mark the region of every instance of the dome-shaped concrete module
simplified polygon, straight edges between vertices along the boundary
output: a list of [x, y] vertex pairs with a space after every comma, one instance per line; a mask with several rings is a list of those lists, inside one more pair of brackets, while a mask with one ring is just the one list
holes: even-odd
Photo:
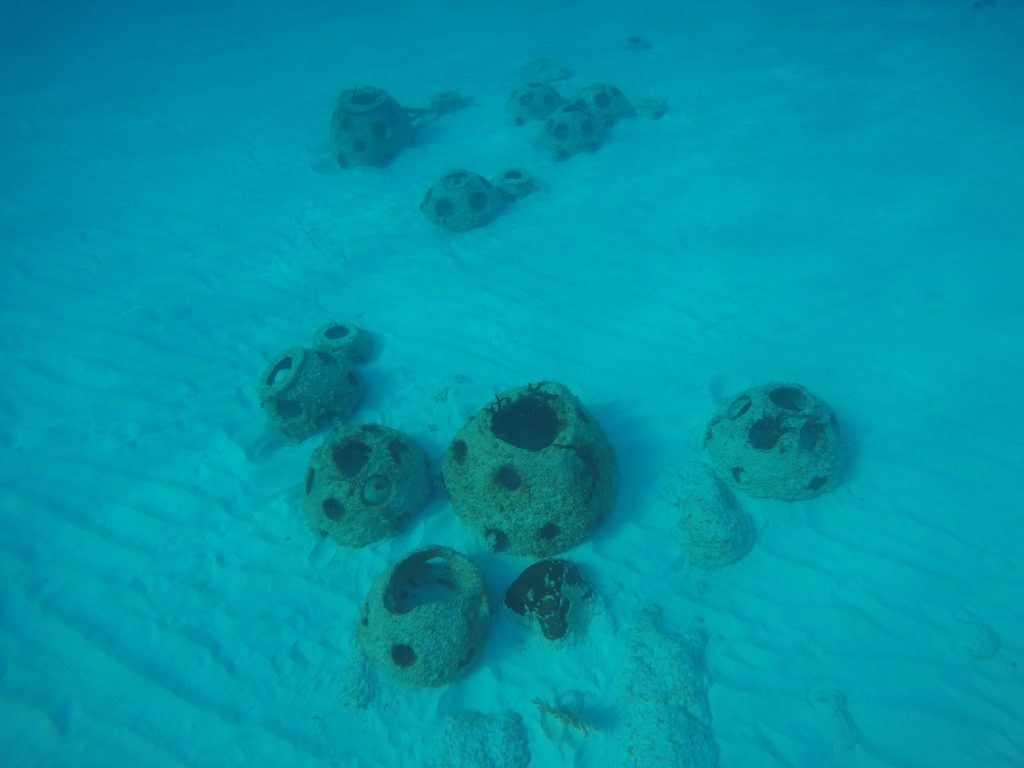
[[487, 225], [500, 214], [506, 202], [502, 192], [481, 175], [460, 169], [447, 172], [429, 188], [419, 208], [426, 217], [439, 226], [455, 231], [464, 231]]
[[510, 200], [519, 200], [540, 189], [540, 184], [528, 171], [512, 168], [504, 171], [495, 178], [493, 184]]
[[428, 502], [433, 486], [428, 457], [412, 439], [397, 431], [380, 425], [360, 425], [341, 429], [312, 453], [305, 479], [303, 508], [308, 526], [315, 533], [329, 536], [342, 546], [361, 547], [396, 533], [407, 520], [420, 512]]
[[584, 606], [594, 593], [573, 563], [559, 559], [548, 559], [537, 562], [525, 569], [506, 591], [503, 604], [512, 613], [529, 622], [536, 622], [545, 638], [552, 641], [561, 640], [578, 628], [585, 617]]
[[337, 358], [323, 351], [294, 347], [277, 357], [265, 370], [260, 380], [259, 397], [269, 421], [287, 438], [301, 441], [313, 435], [333, 420], [345, 421], [354, 413], [362, 398], [362, 385], [352, 368]]
[[574, 102], [556, 109], [545, 121], [540, 141], [542, 147], [553, 154], [556, 160], [564, 160], [576, 154], [587, 151], [593, 152], [600, 148], [605, 138], [606, 130], [604, 122], [589, 111], [586, 107]]
[[435, 546], [414, 552], [374, 580], [362, 610], [356, 633], [357, 642], [370, 662], [390, 675], [415, 686], [434, 687], [446, 684], [464, 672], [483, 645], [491, 613], [482, 572], [465, 556], [447, 547]]
[[451, 442], [442, 461], [442, 478], [451, 498], [453, 510], [462, 523], [484, 536], [492, 550], [539, 557], [552, 556], [585, 541], [612, 510], [617, 486], [613, 451], [599, 425], [568, 388], [556, 383], [544, 382], [501, 393], [490, 405], [471, 418]]
[[383, 90], [372, 87], [361, 87], [343, 91], [339, 96], [331, 119], [330, 130], [331, 149], [338, 165], [343, 168], [358, 166], [386, 166], [405, 148], [413, 142], [414, 130], [411, 119], [405, 110]]
[[793, 500], [813, 498], [835, 488], [841, 480], [845, 454], [837, 419], [828, 405], [799, 384], [775, 383], [748, 389], [720, 407], [710, 422], [705, 434], [704, 443], [715, 470], [730, 485], [753, 497]]
[[627, 99], [620, 89], [608, 84], [599, 83], [586, 86], [579, 91], [573, 101], [575, 105], [583, 107], [600, 120], [606, 129], [610, 128], [621, 119], [632, 114], [632, 110]]
[[315, 333], [313, 341], [313, 348], [324, 351], [350, 364], [360, 364], [368, 361], [372, 353], [372, 340], [369, 334], [363, 329], [351, 324], [332, 322], [323, 326]]
[[513, 123], [519, 127], [531, 121], [542, 120], [563, 103], [563, 98], [555, 88], [546, 82], [532, 82], [518, 88], [510, 95], [507, 105], [508, 112]]

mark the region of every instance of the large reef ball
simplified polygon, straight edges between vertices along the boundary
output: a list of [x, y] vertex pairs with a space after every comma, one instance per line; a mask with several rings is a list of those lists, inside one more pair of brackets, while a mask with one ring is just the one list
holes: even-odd
[[469, 420], [450, 443], [442, 462], [442, 478], [459, 521], [485, 538], [493, 551], [540, 557], [556, 555], [588, 539], [613, 507], [617, 484], [614, 454], [604, 433], [576, 396], [560, 383], [542, 382], [504, 392]]

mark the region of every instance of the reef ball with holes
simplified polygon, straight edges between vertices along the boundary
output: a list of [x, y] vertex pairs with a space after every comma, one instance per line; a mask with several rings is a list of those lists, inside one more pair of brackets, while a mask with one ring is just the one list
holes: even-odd
[[489, 223], [500, 214], [505, 204], [505, 195], [490, 182], [478, 174], [460, 169], [447, 172], [429, 188], [420, 206], [421, 211], [435, 224], [456, 231], [464, 231], [483, 226]]
[[493, 551], [547, 558], [585, 541], [612, 510], [617, 486], [614, 453], [598, 423], [567, 388], [557, 383], [542, 382], [501, 393], [493, 402], [471, 418], [451, 442], [442, 460], [442, 479], [450, 495], [453, 510], [462, 523], [484, 537]]
[[612, 85], [601, 83], [596, 83], [584, 87], [575, 96], [573, 103], [584, 107], [592, 114], [601, 121], [605, 128], [609, 128], [623, 118], [634, 114], [627, 99], [620, 89]]
[[322, 350], [350, 364], [358, 364], [367, 362], [372, 355], [372, 340], [369, 334], [363, 329], [351, 324], [333, 322], [325, 325], [318, 329], [314, 336], [312, 348]]
[[773, 383], [746, 390], [721, 406], [711, 420], [705, 434], [704, 443], [716, 472], [731, 486], [753, 497], [783, 500], [801, 500], [815, 497], [835, 488], [841, 480], [845, 453], [838, 422], [829, 405], [797, 383]]
[[305, 480], [303, 508], [308, 526], [315, 533], [328, 536], [342, 546], [361, 547], [397, 533], [406, 521], [420, 512], [428, 502], [433, 486], [428, 457], [412, 439], [397, 431], [380, 425], [368, 424], [343, 428], [329, 437], [311, 456]]
[[563, 103], [563, 99], [557, 90], [548, 83], [540, 82], [531, 82], [516, 89], [509, 98], [507, 105], [508, 112], [513, 123], [519, 127], [531, 121], [542, 120]]
[[360, 87], [343, 91], [339, 96], [331, 119], [329, 136], [331, 151], [338, 165], [343, 168], [358, 166], [386, 166], [405, 148], [414, 141], [414, 129], [409, 113], [383, 90], [372, 87]]
[[490, 616], [490, 607], [483, 575], [477, 566], [465, 556], [447, 547], [434, 546], [412, 553], [374, 580], [364, 604], [356, 631], [356, 643], [374, 667], [409, 684], [422, 687], [435, 687], [449, 683], [465, 671], [484, 644]]
[[340, 359], [324, 351], [293, 347], [277, 357], [265, 370], [260, 381], [259, 398], [270, 423], [289, 439], [301, 441], [315, 434], [332, 421], [345, 421], [354, 413], [362, 398], [362, 385], [352, 368]]
[[600, 148], [606, 136], [606, 123], [596, 116], [580, 103], [575, 102], [558, 108], [545, 120], [541, 137], [539, 141], [540, 146], [552, 154], [556, 160], [563, 160], [582, 152], [593, 152]]

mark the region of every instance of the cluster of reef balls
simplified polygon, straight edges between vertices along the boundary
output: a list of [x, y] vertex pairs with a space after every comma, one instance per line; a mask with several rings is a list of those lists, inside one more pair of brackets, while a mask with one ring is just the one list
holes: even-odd
[[[584, 628], [596, 595], [576, 563], [555, 557], [588, 540], [614, 509], [618, 482], [614, 451], [599, 423], [572, 391], [557, 382], [543, 381], [502, 392], [470, 418], [452, 438], [440, 462], [440, 477], [456, 518], [497, 553], [534, 559], [506, 589], [503, 606], [552, 642], [572, 641]], [[364, 391], [356, 368], [371, 359], [371, 336], [354, 325], [334, 322], [319, 328], [308, 345], [289, 348], [269, 362], [259, 381], [259, 399], [271, 426], [287, 439], [300, 442], [325, 431], [325, 441], [311, 453], [303, 484], [302, 510], [309, 530], [344, 547], [362, 547], [395, 535], [426, 507], [436, 486], [430, 458], [411, 436], [380, 424], [347, 424], [359, 407]], [[838, 421], [827, 404], [797, 383], [774, 383], [748, 389], [724, 403], [710, 419], [703, 441], [710, 464], [699, 463], [685, 472], [678, 500], [680, 538], [690, 563], [699, 568], [719, 567], [740, 560], [754, 544], [754, 525], [733, 496], [731, 488], [753, 497], [792, 501], [812, 498], [838, 486], [846, 459]], [[408, 554], [373, 580], [353, 635], [366, 663], [414, 686], [443, 686], [467, 670], [485, 642], [491, 611], [484, 574], [467, 556], [441, 543]], [[633, 105], [617, 87], [602, 82], [585, 86], [566, 100], [551, 83], [571, 76], [567, 66], [539, 59], [522, 71], [524, 83], [507, 100], [512, 123], [542, 122], [539, 144], [559, 159], [599, 149], [611, 127], [637, 112], [658, 120], [666, 111], [664, 102], [649, 100]], [[366, 87], [345, 90], [338, 98], [331, 121], [330, 142], [338, 166], [385, 166], [415, 140], [417, 123], [466, 107], [472, 101], [450, 91], [439, 94], [423, 109], [402, 107], [382, 89]], [[484, 226], [511, 204], [541, 187], [527, 171], [511, 167], [490, 180], [464, 169], [448, 170], [429, 188], [420, 207], [425, 216], [439, 226], [458, 231]], [[631, 51], [647, 50], [647, 42], [633, 37], [626, 44]]]
[[532, 121], [541, 121], [542, 127], [537, 143], [559, 161], [581, 153], [598, 151], [611, 130], [621, 119], [642, 114], [658, 120], [668, 111], [665, 103], [657, 100], [645, 100], [634, 106], [619, 88], [607, 83], [594, 83], [581, 88], [571, 98], [565, 99], [551, 82], [537, 81], [527, 83], [513, 92], [507, 105], [514, 125], [522, 126]]
[[[613, 449], [600, 425], [575, 394], [561, 383], [542, 381], [503, 392], [472, 416], [450, 441], [440, 463], [440, 476], [456, 518], [496, 553], [529, 557], [534, 560], [506, 589], [503, 606], [552, 642], [570, 642], [583, 630], [597, 596], [576, 564], [556, 556], [588, 540], [614, 509], [618, 480]], [[411, 436], [379, 424], [346, 424], [358, 407], [363, 389], [354, 368], [370, 358], [370, 336], [351, 324], [331, 323], [318, 330], [309, 347], [292, 347], [273, 359], [260, 379], [260, 399], [271, 426], [293, 442], [326, 432], [325, 441], [311, 453], [303, 485], [302, 509], [310, 531], [346, 547], [362, 547], [395, 535], [427, 505], [435, 487], [430, 458]], [[744, 390], [726, 402], [711, 417], [703, 439], [709, 462], [688, 471], [679, 500], [679, 533], [690, 562], [700, 568], [719, 567], [740, 559], [753, 545], [754, 527], [729, 489], [755, 497], [793, 501], [811, 498], [836, 488], [841, 478], [845, 453], [837, 419], [826, 403], [797, 383], [773, 383]], [[491, 609], [483, 573], [467, 556], [440, 543], [412, 552], [377, 577], [364, 602], [354, 636], [366, 662], [393, 677], [416, 686], [440, 686], [458, 677], [472, 662], [485, 642]]]
[[[570, 69], [556, 62], [544, 59], [529, 63], [521, 73], [525, 83], [514, 90], [506, 103], [511, 122], [518, 127], [537, 120], [542, 125], [536, 144], [560, 161], [584, 152], [594, 152], [602, 146], [611, 128], [622, 119], [640, 114], [658, 120], [668, 111], [665, 102], [648, 98], [633, 104], [617, 86], [601, 82], [584, 86], [566, 99], [551, 82], [571, 77]], [[474, 104], [473, 100], [448, 90], [433, 97], [426, 108], [403, 107], [383, 89], [367, 86], [344, 90], [337, 99], [330, 121], [329, 141], [331, 154], [339, 167], [386, 166], [416, 140], [417, 125]], [[419, 208], [434, 224], [455, 231], [474, 229], [490, 223], [515, 202], [541, 187], [528, 171], [520, 168], [505, 169], [492, 179], [461, 167], [443, 172], [427, 190]]]

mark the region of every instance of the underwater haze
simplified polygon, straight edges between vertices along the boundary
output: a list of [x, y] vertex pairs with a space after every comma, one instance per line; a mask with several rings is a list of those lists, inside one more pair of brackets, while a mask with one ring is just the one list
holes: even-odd
[[[0, 628], [0, 763], [10, 768], [267, 766], [365, 768], [728, 768], [1018, 768], [1024, 765], [1024, 97], [1024, 2], [1017, 0], [586, 2], [32, 2], [0, 1]], [[541, 382], [560, 383], [584, 405], [575, 413], [614, 450], [614, 503], [606, 520], [556, 556], [576, 565], [591, 590], [566, 636], [553, 640], [502, 604], [509, 585], [542, 554], [503, 550], [505, 532], [478, 531], [454, 505], [453, 440], [472, 420], [505, 407], [496, 395]], [[343, 422], [397, 429], [425, 451], [433, 493], [397, 531], [362, 546], [342, 546], [309, 520], [310, 456]], [[490, 623], [453, 680], [425, 688], [397, 678], [468, 620], [446, 577], [409, 587], [448, 616], [377, 656], [360, 627], [367, 595], [406, 556], [433, 545], [464, 554], [485, 580]], [[272, 366], [331, 322], [366, 329], [373, 351], [354, 368], [364, 392], [354, 413], [327, 412], [302, 434], [283, 434], [266, 392], [288, 366]], [[717, 452], [717, 423], [743, 417], [763, 391], [785, 412], [811, 393], [834, 418], [799, 434], [800, 451], [832, 439], [843, 466], [813, 473], [783, 450], [788, 414], [764, 417], [743, 447], [766, 473], [767, 491]], [[406, 131], [356, 134], [336, 108], [343, 93], [365, 106], [376, 88]], [[459, 169], [483, 193], [438, 203], [446, 174]], [[595, 84], [629, 105], [611, 117], [576, 96]], [[558, 92], [561, 113], [526, 114], [517, 94]], [[372, 165], [359, 153], [384, 135], [400, 135]], [[496, 476], [511, 493], [533, 478], [503, 469]], [[486, 180], [532, 180], [523, 197]], [[512, 431], [543, 427], [532, 415]]]

